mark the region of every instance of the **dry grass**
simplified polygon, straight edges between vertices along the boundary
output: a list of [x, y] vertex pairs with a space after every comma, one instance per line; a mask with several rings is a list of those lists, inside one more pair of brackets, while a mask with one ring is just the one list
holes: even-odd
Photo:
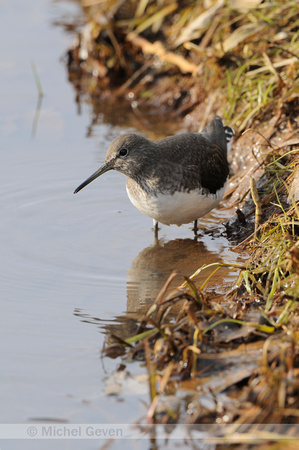
[[[186, 284], [169, 296], [166, 285], [139, 325], [138, 334], [124, 339], [113, 335], [115, 342], [103, 351], [109, 356], [123, 354], [126, 359], [143, 359], [147, 367], [151, 399], [147, 416], [148, 423], [188, 423], [273, 424], [299, 423], [299, 334], [298, 330], [299, 266], [299, 202], [287, 200], [292, 182], [298, 174], [298, 139], [288, 141], [288, 147], [272, 149], [259, 166], [265, 166], [264, 174], [256, 189], [252, 178], [255, 205], [250, 215], [256, 211], [256, 230], [239, 247], [245, 246], [252, 256], [245, 265], [239, 267], [240, 274], [236, 284], [224, 299], [211, 299], [205, 292], [204, 286], [196, 286], [196, 274], [186, 278]], [[213, 2], [205, 10], [202, 1], [142, 0], [121, 1], [81, 0], [88, 21], [69, 53], [69, 68], [71, 79], [80, 80], [81, 88], [94, 98], [104, 95], [107, 100], [119, 97], [127, 98], [134, 109], [147, 105], [183, 116], [201, 110], [201, 119], [220, 112], [239, 134], [247, 128], [266, 123], [275, 118], [266, 140], [278, 133], [277, 124], [296, 131], [299, 106], [299, 13], [297, 0], [275, 1], [248, 0], [244, 2], [228, 1]], [[190, 394], [184, 398], [179, 412], [166, 402], [178, 389], [189, 390]], [[247, 430], [247, 441], [243, 435], [236, 433], [231, 434], [240, 445], [253, 438], [252, 429]], [[264, 435], [271, 449], [270, 439], [277, 441], [284, 436]], [[237, 268], [227, 262], [228, 270]], [[292, 444], [284, 442], [285, 448], [291, 448]], [[180, 313], [173, 311], [179, 303]], [[213, 274], [207, 282], [213, 281]], [[223, 437], [222, 444], [228, 443]]]
[[[267, 164], [265, 175], [266, 181], [258, 191], [264, 220], [253, 235], [246, 240], [247, 250], [252, 255], [244, 265], [221, 263], [231, 270], [240, 269], [240, 275], [236, 283], [224, 298], [212, 298], [205, 291], [205, 283], [199, 288], [196, 284], [196, 276], [210, 266], [200, 268], [194, 275], [185, 278], [185, 284], [174, 290], [169, 291], [169, 286], [176, 278], [176, 272], [172, 275], [139, 325], [138, 333], [121, 341], [115, 335], [117, 351], [121, 348], [124, 360], [144, 359], [148, 371], [151, 400], [147, 416], [148, 423], [230, 424], [238, 425], [233, 434], [236, 443], [243, 443], [254, 435], [254, 427], [235, 434], [241, 424], [298, 424], [299, 417], [297, 409], [299, 405], [299, 306], [299, 209], [295, 201], [286, 202], [289, 189], [299, 165], [298, 150], [272, 155], [272, 162]], [[190, 392], [184, 399], [179, 412], [171, 405], [172, 397], [178, 390]], [[104, 353], [111, 355], [115, 350], [115, 344], [104, 349]], [[211, 284], [220, 264], [214, 263], [215, 270], [208, 280]], [[274, 440], [283, 439], [282, 434], [272, 434]], [[225, 443], [227, 438], [222, 438], [217, 443]], [[261, 430], [261, 440], [267, 439]]]
[[[169, 105], [169, 110], [177, 110], [177, 114], [184, 115], [193, 109], [213, 92], [211, 113], [220, 108], [228, 122], [242, 131], [256, 119], [267, 120], [279, 109], [289, 113], [298, 105], [299, 44], [298, 33], [299, 16], [297, 1], [269, 1], [251, 0], [247, 2], [223, 1], [214, 2], [205, 10], [202, 1], [175, 2], [171, 0], [151, 1], [106, 1], [86, 0], [81, 2], [85, 8], [87, 23], [76, 44], [69, 54], [70, 62], [69, 66], [72, 70], [80, 68], [87, 77], [89, 92], [97, 96], [108, 87], [117, 95], [127, 96], [128, 91], [133, 93], [134, 102], [140, 105], [146, 101], [153, 106]], [[170, 89], [169, 96], [164, 92]]]

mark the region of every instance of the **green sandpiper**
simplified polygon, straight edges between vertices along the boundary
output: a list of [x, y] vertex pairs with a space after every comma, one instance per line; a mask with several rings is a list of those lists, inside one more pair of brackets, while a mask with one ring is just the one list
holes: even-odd
[[136, 208], [153, 219], [155, 232], [157, 234], [159, 222], [166, 225], [175, 224], [179, 226], [187, 223], [194, 222], [194, 231], [197, 232], [197, 220], [206, 214], [218, 205], [223, 197], [229, 173], [229, 166], [227, 158], [234, 132], [232, 128], [224, 126], [220, 116], [216, 116], [200, 133], [185, 133], [163, 138], [153, 142], [137, 134], [124, 134], [113, 140], [107, 151], [105, 163], [93, 174], [77, 187], [75, 194], [98, 177], [111, 170], [115, 170], [124, 174], [127, 178], [126, 190], [130, 200]]

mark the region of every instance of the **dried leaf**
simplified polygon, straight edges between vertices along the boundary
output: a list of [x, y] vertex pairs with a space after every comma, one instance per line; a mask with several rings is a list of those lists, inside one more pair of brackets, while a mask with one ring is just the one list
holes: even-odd
[[237, 29], [230, 35], [226, 38], [222, 44], [217, 46], [219, 50], [221, 47], [225, 53], [231, 50], [237, 46], [240, 43], [247, 39], [248, 37], [253, 35], [259, 32], [269, 25], [265, 24], [254, 24], [250, 23], [242, 26]]
[[182, 30], [180, 37], [177, 40], [174, 45], [178, 46], [182, 44], [187, 41], [192, 40], [192, 36], [194, 32], [204, 28], [208, 26], [213, 19], [216, 13], [222, 8], [224, 4], [224, 0], [218, 0], [216, 4], [201, 14]]
[[241, 0], [243, 1], [237, 0], [229, 0], [229, 5], [231, 9], [233, 9], [246, 12], [247, 10], [255, 8], [262, 3], [262, 0]]

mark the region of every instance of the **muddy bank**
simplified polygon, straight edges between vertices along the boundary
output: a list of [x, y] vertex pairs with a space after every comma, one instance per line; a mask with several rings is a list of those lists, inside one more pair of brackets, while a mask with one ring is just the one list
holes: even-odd
[[[183, 130], [196, 131], [204, 126], [215, 114], [219, 114], [227, 124], [235, 128], [236, 136], [231, 161], [232, 173], [236, 174], [231, 183], [231, 204], [236, 204], [249, 188], [250, 174], [256, 173], [263, 162], [263, 153], [271, 151], [270, 143], [275, 147], [290, 144], [296, 145], [299, 106], [298, 75], [299, 70], [297, 29], [298, 11], [296, 2], [265, 4], [259, 0], [253, 0], [241, 6], [236, 2], [207, 3], [204, 8], [202, 2], [136, 2], [91, 2], [86, 0], [81, 2], [85, 16], [85, 25], [77, 25], [77, 35], [68, 53], [68, 65], [69, 77], [78, 93], [89, 97], [96, 111], [104, 102], [106, 110], [120, 108], [130, 106], [138, 128], [145, 132], [149, 123], [143, 122], [144, 111], [158, 118], [154, 129], [160, 138], [164, 130], [157, 124], [166, 121], [181, 124]], [[250, 127], [251, 132], [241, 136]], [[263, 168], [256, 176], [262, 175]]]
[[146, 364], [151, 397], [147, 417], [148, 423], [207, 423], [211, 424], [268, 423], [298, 423], [299, 385], [298, 311], [299, 261], [298, 166], [299, 123], [298, 6], [295, 2], [269, 4], [256, 0], [249, 1], [241, 8], [234, 1], [210, 3], [204, 8], [201, 2], [108, 2], [91, 2], [86, 0], [83, 4], [87, 24], [78, 28], [78, 34], [68, 54], [69, 77], [79, 95], [87, 95], [97, 111], [105, 101], [105, 108], [115, 108], [128, 103], [133, 114], [146, 132], [146, 124], [142, 119], [144, 111], [149, 109], [159, 123], [166, 118], [186, 130], [196, 131], [217, 113], [237, 131], [231, 156], [231, 177], [225, 200], [228, 206], [234, 205], [239, 210], [226, 226], [233, 247], [247, 250], [251, 257], [244, 264], [216, 263], [206, 279], [217, 275], [218, 267], [240, 271], [237, 281], [224, 296], [212, 296], [204, 291], [204, 281], [198, 284], [197, 275], [186, 274], [185, 284], [177, 283], [175, 274], [162, 291], [141, 319], [132, 319], [129, 336], [114, 328], [109, 329], [105, 354], [113, 357], [123, 355], [123, 371], [129, 359], [142, 359]]
[[[171, 114], [175, 117], [184, 117], [196, 110], [188, 120], [195, 120], [195, 130], [198, 122], [206, 122], [208, 117], [219, 113], [240, 131], [265, 117], [269, 120], [277, 106], [284, 113], [291, 116], [298, 99], [295, 82], [298, 68], [298, 46], [296, 42], [298, 13], [296, 2], [264, 4], [259, 0], [252, 0], [241, 5], [231, 1], [226, 3], [221, 0], [216, 3], [188, 2], [173, 3], [165, 0], [161, 2], [132, 2], [81, 2], [87, 23], [77, 27], [77, 36], [68, 54], [69, 76], [80, 88], [94, 97], [103, 97], [107, 102], [122, 98], [127, 100], [134, 109], [145, 105], [162, 114]], [[278, 98], [281, 104], [277, 105]]]

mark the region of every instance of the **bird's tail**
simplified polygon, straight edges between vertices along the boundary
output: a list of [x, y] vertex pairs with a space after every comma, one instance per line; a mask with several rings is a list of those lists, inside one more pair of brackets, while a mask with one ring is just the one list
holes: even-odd
[[231, 148], [232, 142], [233, 137], [235, 133], [233, 129], [228, 126], [223, 126], [226, 138], [227, 146], [227, 152], [228, 154]]
[[219, 116], [215, 116], [213, 120], [204, 128], [202, 130], [200, 133], [213, 143], [221, 147], [225, 151], [229, 152], [231, 148], [232, 139], [235, 133], [233, 129], [228, 126], [224, 126], [222, 120]]

